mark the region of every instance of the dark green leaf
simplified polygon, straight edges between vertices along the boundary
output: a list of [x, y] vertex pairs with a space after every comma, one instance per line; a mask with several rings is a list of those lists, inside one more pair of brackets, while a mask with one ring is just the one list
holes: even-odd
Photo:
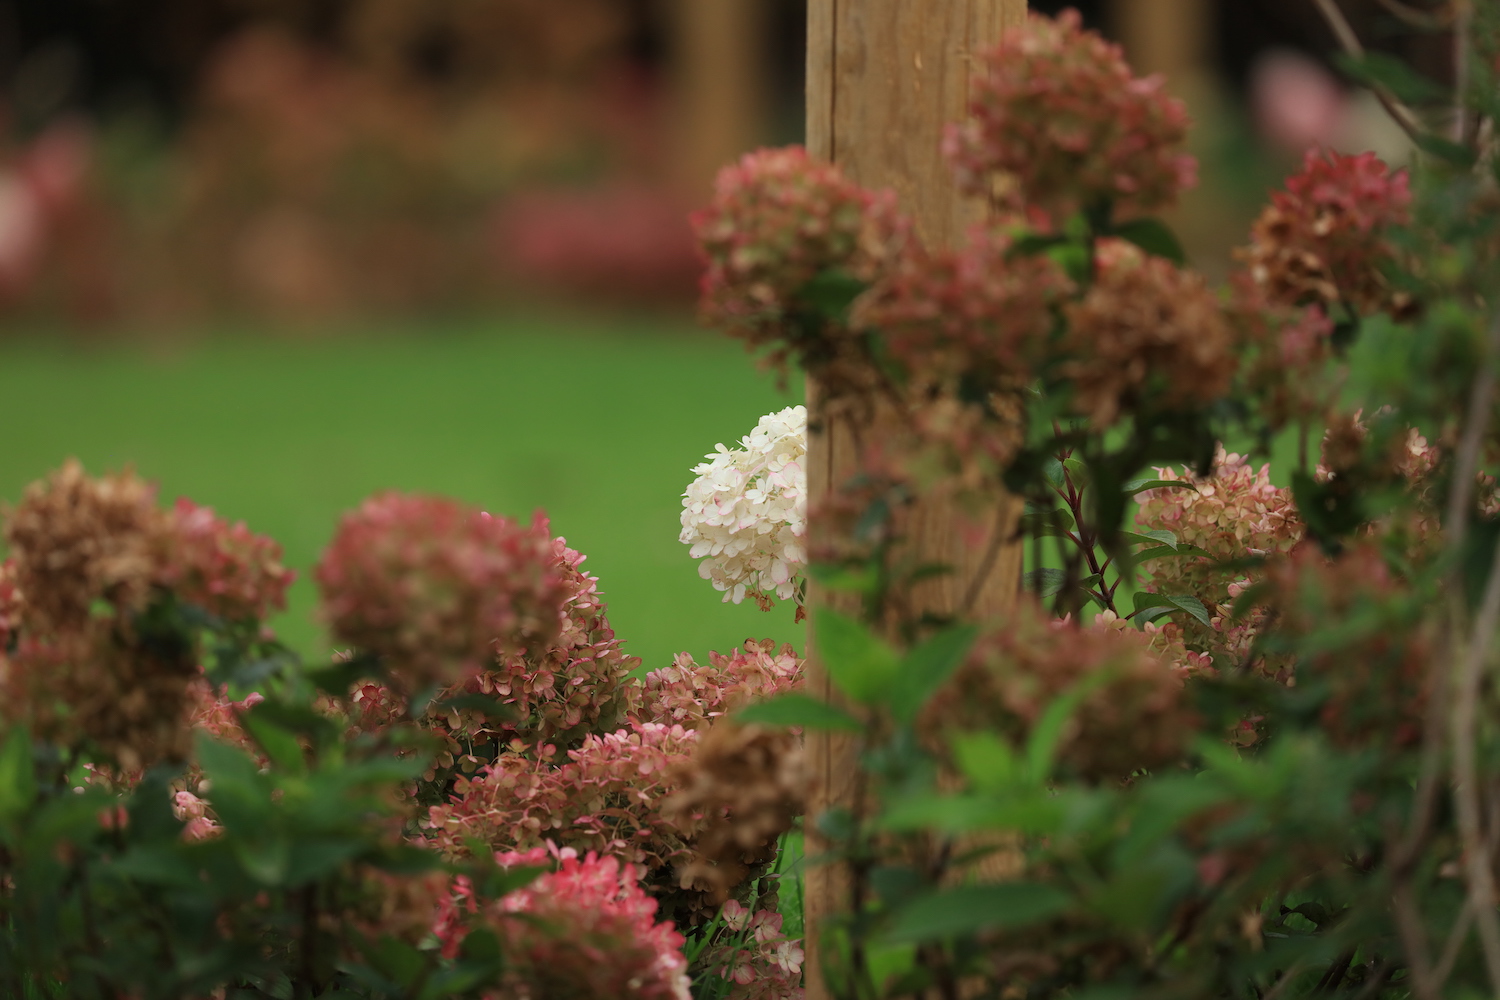
[[1178, 265], [1185, 263], [1185, 253], [1180, 242], [1170, 228], [1161, 220], [1154, 218], [1140, 218], [1114, 226], [1113, 235], [1135, 245], [1146, 252], [1166, 259]]
[[1122, 488], [1124, 494], [1133, 496], [1138, 493], [1159, 488], [1195, 488], [1194, 482], [1182, 480], [1169, 480], [1147, 477], [1128, 481]]
[[795, 297], [798, 301], [816, 311], [825, 319], [839, 321], [845, 319], [852, 302], [867, 288], [866, 284], [843, 270], [831, 267], [819, 274], [798, 290]]
[[38, 792], [38, 786], [30, 736], [25, 727], [17, 725], [12, 727], [0, 752], [0, 821], [12, 821], [25, 813], [36, 799]]
[[1061, 488], [1065, 483], [1063, 466], [1061, 460], [1054, 456], [1047, 459], [1043, 464], [1042, 471], [1047, 482], [1055, 488]]
[[1052, 918], [1067, 909], [1071, 903], [1069, 895], [1057, 887], [1040, 883], [1011, 882], [996, 885], [968, 886], [936, 892], [920, 898], [899, 910], [889, 930], [884, 936], [887, 941], [926, 942], [970, 935], [986, 929], [1022, 927]]
[[346, 662], [337, 662], [316, 670], [309, 670], [305, 676], [321, 691], [339, 697], [347, 696], [351, 687], [360, 680], [380, 680], [384, 678], [384, 670], [376, 656], [366, 654], [356, 656]]
[[1171, 596], [1167, 599], [1178, 608], [1187, 612], [1202, 624], [1211, 625], [1211, 617], [1207, 609], [1198, 598], [1190, 595], [1181, 595], [1179, 596]]
[[809, 575], [822, 587], [829, 591], [865, 594], [872, 592], [879, 584], [879, 575], [865, 567], [850, 568], [833, 565], [813, 563], [809, 568]]
[[1465, 170], [1470, 169], [1478, 162], [1478, 154], [1474, 149], [1430, 133], [1424, 133], [1417, 136], [1415, 140], [1417, 147], [1429, 155]]
[[295, 733], [282, 726], [270, 713], [261, 711], [265, 702], [250, 711], [241, 715], [241, 720], [245, 728], [273, 763], [282, 770], [292, 774], [300, 775], [306, 773], [306, 763], [301, 745]]
[[936, 634], [908, 652], [904, 658], [893, 685], [889, 706], [899, 722], [910, 723], [944, 682], [948, 679], [964, 660], [978, 635], [978, 626], [964, 625], [950, 628]]
[[873, 705], [885, 700], [898, 673], [898, 661], [894, 651], [859, 622], [829, 609], [820, 609], [813, 618], [812, 653], [821, 662], [829, 677], [841, 692], [861, 703]]
[[826, 730], [839, 729], [858, 732], [863, 728], [856, 719], [832, 705], [802, 693], [788, 693], [749, 706], [734, 714], [735, 720], [742, 723], [786, 727], [800, 727], [813, 730]]
[[437, 701], [430, 705], [427, 711], [429, 715], [440, 714], [449, 710], [465, 710], [478, 712], [495, 721], [510, 721], [519, 718], [516, 709], [493, 697], [477, 693], [469, 693]]
[[1023, 578], [1023, 588], [1028, 592], [1036, 593], [1043, 598], [1054, 596], [1062, 589], [1066, 582], [1066, 574], [1063, 570], [1052, 568], [1043, 568], [1026, 572]]
[[1145, 544], [1152, 544], [1165, 546], [1175, 551], [1179, 545], [1175, 534], [1165, 530], [1143, 530], [1137, 531], [1126, 531], [1120, 533], [1120, 537], [1125, 540]]
[[1339, 53], [1335, 59], [1340, 68], [1364, 85], [1386, 90], [1404, 103], [1421, 104], [1445, 100], [1447, 95], [1443, 87], [1417, 72], [1403, 60], [1383, 52], [1367, 51], [1357, 55]]

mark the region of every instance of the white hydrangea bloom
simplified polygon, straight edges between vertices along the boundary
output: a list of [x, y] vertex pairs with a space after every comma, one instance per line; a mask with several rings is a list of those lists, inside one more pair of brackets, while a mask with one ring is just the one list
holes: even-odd
[[785, 601], [794, 597], [805, 563], [806, 475], [803, 463], [806, 449], [806, 409], [801, 405], [764, 416], [736, 450], [721, 445], [693, 470], [697, 477], [684, 492], [680, 539], [701, 562], [698, 573], [725, 594], [725, 602], [741, 603], [747, 595], [769, 608], [772, 595]]

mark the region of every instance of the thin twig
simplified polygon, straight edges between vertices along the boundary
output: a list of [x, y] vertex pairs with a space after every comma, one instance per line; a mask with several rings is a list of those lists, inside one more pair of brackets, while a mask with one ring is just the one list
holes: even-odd
[[1451, 931], [1439, 961], [1432, 974], [1435, 985], [1440, 989], [1450, 975], [1473, 923], [1473, 899], [1468, 897]]
[[1408, 26], [1425, 31], [1446, 31], [1453, 23], [1454, 15], [1451, 5], [1432, 11], [1421, 10], [1399, 0], [1376, 0], [1386, 11], [1399, 19]]
[[1453, 142], [1463, 145], [1467, 143], [1469, 136], [1467, 100], [1471, 77], [1470, 35], [1472, 31], [1474, 14], [1472, 0], [1452, 0], [1450, 7], [1453, 24], [1454, 92], [1453, 97], [1454, 112], [1451, 137]]
[[1454, 798], [1468, 884], [1470, 907], [1474, 914], [1493, 994], [1500, 995], [1500, 918], [1495, 911], [1496, 891], [1490, 856], [1483, 836], [1476, 755], [1477, 704], [1486, 661], [1500, 623], [1500, 548], [1497, 548], [1482, 600], [1462, 662], [1458, 688], [1453, 706], [1452, 736], [1454, 745]]
[[[1312, 0], [1333, 32], [1341, 47], [1352, 56], [1359, 59], [1365, 55], [1365, 50], [1357, 35], [1334, 0]], [[1369, 88], [1399, 127], [1416, 143], [1424, 137], [1425, 130], [1413, 112], [1384, 86], [1371, 82]]]
[[1008, 498], [997, 504], [995, 521], [988, 548], [966, 591], [961, 607], [960, 615], [965, 618], [971, 613], [982, 592], [985, 583], [993, 571], [1003, 545], [1006, 541], [1006, 521], [1010, 511], [1010, 503]]

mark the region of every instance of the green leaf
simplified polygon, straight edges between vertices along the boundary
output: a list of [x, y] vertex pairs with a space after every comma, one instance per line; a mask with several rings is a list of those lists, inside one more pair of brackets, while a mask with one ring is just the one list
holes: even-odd
[[1008, 786], [1019, 773], [1019, 762], [1011, 745], [994, 732], [980, 731], [975, 733], [955, 735], [951, 741], [956, 760], [961, 771], [974, 787], [987, 792], [996, 792]]
[[912, 722], [938, 689], [963, 662], [979, 633], [978, 626], [962, 625], [943, 630], [909, 651], [903, 659], [893, 685], [889, 705], [897, 720], [905, 724]]
[[799, 289], [795, 296], [797, 300], [819, 313], [826, 319], [840, 321], [845, 318], [852, 303], [866, 289], [867, 285], [847, 272], [837, 268], [830, 268], [817, 275]]
[[839, 729], [858, 732], [863, 728], [859, 721], [837, 707], [805, 694], [794, 692], [778, 696], [749, 706], [734, 714], [734, 719], [741, 723], [788, 727], [801, 727], [812, 730], [830, 730]]
[[0, 820], [10, 823], [26, 813], [36, 799], [38, 790], [30, 735], [24, 726], [13, 726], [0, 753]]
[[1419, 104], [1443, 101], [1448, 97], [1445, 90], [1435, 82], [1421, 75], [1400, 58], [1381, 52], [1367, 51], [1357, 56], [1341, 52], [1334, 59], [1341, 68], [1363, 85], [1385, 89], [1404, 103]]
[[1054, 456], [1047, 459], [1042, 468], [1043, 475], [1049, 484], [1055, 488], [1062, 488], [1065, 482], [1063, 466], [1061, 460]]
[[[1199, 599], [1190, 595], [1168, 595], [1138, 590], [1132, 597], [1137, 614], [1157, 609], [1184, 611], [1206, 626], [1211, 623], [1211, 616], [1207, 609]], [[1147, 620], [1158, 615], [1149, 615]]]
[[1170, 480], [1147, 477], [1129, 481], [1121, 488], [1124, 494], [1133, 496], [1138, 493], [1159, 488], [1196, 488], [1194, 482], [1183, 480]]
[[241, 721], [246, 729], [272, 762], [279, 768], [291, 774], [300, 775], [306, 773], [306, 764], [301, 745], [295, 733], [285, 728], [272, 718], [272, 714], [261, 711], [262, 704], [241, 715]]
[[809, 567], [809, 575], [821, 586], [829, 591], [865, 594], [873, 592], [879, 584], [879, 575], [867, 567], [851, 568], [828, 564], [813, 563]]
[[1418, 134], [1414, 140], [1418, 148], [1429, 155], [1465, 170], [1470, 169], [1478, 162], [1478, 154], [1474, 149], [1439, 136], [1428, 133]]
[[897, 676], [898, 662], [896, 652], [857, 621], [829, 609], [820, 609], [813, 618], [813, 652], [822, 664], [829, 677], [842, 693], [863, 704], [874, 705], [885, 700]]
[[1091, 691], [1100, 686], [1108, 679], [1107, 672], [1100, 671], [1086, 677], [1077, 683], [1064, 694], [1050, 702], [1028, 738], [1025, 754], [1026, 761], [1025, 772], [1027, 778], [1034, 785], [1044, 784], [1052, 773], [1057, 751], [1067, 722], [1079, 704]]
[[345, 662], [334, 663], [320, 669], [307, 671], [305, 675], [320, 691], [342, 698], [348, 695], [351, 687], [358, 681], [367, 679], [379, 681], [385, 678], [385, 672], [377, 657], [371, 654], [360, 654]]
[[1024, 236], [1014, 242], [1007, 256], [1019, 257], [1024, 256], [1034, 256], [1045, 253], [1062, 244], [1067, 242], [1067, 237], [1058, 235], [1048, 235], [1033, 233]]
[[1043, 598], [1054, 596], [1062, 589], [1066, 582], [1066, 572], [1062, 570], [1053, 568], [1043, 568], [1029, 571], [1023, 575], [1023, 589], [1029, 593], [1036, 593]]
[[1154, 544], [1168, 547], [1175, 552], [1178, 547], [1177, 536], [1172, 532], [1164, 530], [1141, 530], [1139, 531], [1121, 531], [1120, 537], [1128, 541], [1132, 541], [1144, 544]]
[[482, 713], [489, 719], [496, 721], [511, 721], [519, 718], [515, 708], [493, 697], [477, 693], [467, 693], [435, 702], [428, 707], [427, 714], [432, 715], [440, 714], [449, 710], [468, 710]]
[[996, 885], [968, 886], [935, 892], [919, 898], [897, 912], [890, 928], [883, 937], [888, 942], [926, 942], [970, 935], [986, 929], [1022, 927], [1049, 919], [1068, 909], [1072, 901], [1069, 895], [1055, 886], [1028, 882], [1011, 882]]
[[361, 840], [350, 838], [300, 838], [290, 846], [284, 878], [289, 887], [300, 885], [322, 878], [362, 851], [366, 845]]
[[1142, 218], [1116, 225], [1113, 230], [1113, 235], [1135, 245], [1146, 252], [1166, 259], [1179, 266], [1185, 263], [1186, 255], [1180, 242], [1170, 228], [1158, 218]]
[[237, 838], [231, 842], [236, 858], [245, 872], [255, 881], [268, 886], [279, 886], [286, 882], [291, 862], [291, 851], [289, 843], [282, 837], [273, 835], [264, 839], [250, 840]]
[[1176, 607], [1187, 612], [1205, 626], [1211, 625], [1211, 616], [1207, 609], [1199, 599], [1190, 595], [1172, 596], [1168, 598]]
[[1088, 466], [1083, 460], [1076, 458], [1069, 458], [1061, 463], [1066, 471], [1068, 480], [1076, 490], [1086, 488], [1092, 478], [1091, 472]]

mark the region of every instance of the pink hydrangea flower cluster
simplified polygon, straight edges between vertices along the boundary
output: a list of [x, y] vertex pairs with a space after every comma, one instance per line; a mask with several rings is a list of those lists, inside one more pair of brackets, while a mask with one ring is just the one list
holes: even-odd
[[445, 955], [454, 956], [470, 930], [481, 925], [495, 932], [507, 962], [500, 987], [486, 992], [486, 1000], [545, 1000], [567, 997], [633, 1000], [691, 1000], [690, 983], [682, 948], [685, 941], [670, 922], [656, 922], [657, 903], [639, 885], [637, 869], [612, 857], [542, 846], [523, 853], [497, 853], [495, 861], [503, 867], [547, 865], [556, 857], [556, 870], [542, 874], [526, 886], [493, 901], [477, 900], [467, 879], [458, 879], [452, 898], [437, 922], [436, 932]]
[[431, 807], [424, 824], [434, 845], [456, 857], [466, 852], [465, 839], [476, 837], [492, 847], [526, 849], [552, 839], [568, 847], [605, 853], [642, 866], [647, 873], [669, 868], [686, 857], [686, 845], [693, 832], [663, 815], [662, 803], [678, 790], [676, 772], [688, 762], [699, 737], [696, 731], [653, 723], [637, 723], [618, 732], [589, 735], [561, 767], [550, 762], [546, 753], [531, 756], [508, 752], [473, 778], [459, 777], [449, 801]]
[[700, 665], [686, 652], [677, 655], [670, 666], [646, 674], [641, 712], [643, 720], [690, 729], [703, 729], [716, 719], [753, 701], [801, 689], [804, 683], [803, 660], [798, 657], [790, 643], [777, 647], [772, 639], [747, 640], [742, 648], [728, 655], [710, 652], [710, 664]]
[[186, 824], [182, 834], [183, 839], [194, 842], [210, 839], [220, 834], [223, 828], [208, 814], [209, 804], [189, 791], [179, 791], [174, 793], [172, 805], [175, 818]]
[[1350, 156], [1331, 151], [1309, 150], [1301, 171], [1287, 179], [1285, 190], [1272, 193], [1271, 201], [1252, 227], [1250, 247], [1241, 252], [1253, 278], [1273, 301], [1289, 304], [1321, 303], [1328, 307], [1341, 303], [1364, 315], [1384, 310], [1400, 313], [1411, 307], [1409, 296], [1391, 291], [1381, 269], [1393, 259], [1393, 251], [1384, 234], [1389, 228], [1408, 222], [1411, 197], [1407, 172], [1393, 171], [1371, 152]]
[[544, 517], [526, 526], [447, 499], [387, 493], [373, 497], [344, 518], [315, 571], [326, 619], [335, 636], [359, 649], [381, 655], [395, 680], [410, 694], [436, 684], [452, 684], [482, 670], [499, 651], [503, 656], [543, 646], [556, 636], [559, 608], [569, 595], [565, 584], [555, 572], [552, 540]]
[[1059, 223], [1077, 211], [1109, 202], [1125, 213], [1148, 213], [1172, 205], [1180, 192], [1196, 183], [1196, 162], [1182, 151], [1189, 123], [1183, 103], [1167, 95], [1162, 77], [1134, 77], [1119, 47], [1082, 28], [1080, 16], [1070, 9], [1055, 19], [1033, 14], [1023, 27], [1007, 31], [999, 45], [985, 56], [985, 73], [977, 76], [968, 121], [948, 128], [944, 148], [961, 189], [990, 198], [1007, 210], [1037, 209]]
[[1138, 496], [1137, 524], [1146, 529], [1172, 531], [1179, 544], [1193, 546], [1206, 554], [1201, 556], [1168, 556], [1143, 563], [1147, 588], [1154, 592], [1195, 596], [1210, 608], [1229, 603], [1228, 585], [1243, 577], [1243, 571], [1217, 569], [1214, 564], [1248, 555], [1274, 556], [1289, 552], [1302, 538], [1304, 529], [1290, 490], [1271, 484], [1269, 465], [1254, 469], [1247, 457], [1226, 452], [1220, 445], [1210, 476], [1198, 481], [1186, 470], [1156, 469], [1158, 478], [1184, 485], [1151, 490]]
[[[1188, 470], [1156, 469], [1159, 479], [1183, 483], [1182, 487], [1164, 487], [1139, 494], [1136, 521], [1143, 529], [1172, 531], [1180, 545], [1194, 546], [1204, 555], [1171, 555], [1143, 562], [1144, 587], [1153, 593], [1196, 597], [1211, 614], [1208, 627], [1192, 620], [1159, 624], [1149, 629], [1156, 647], [1170, 651], [1195, 671], [1208, 670], [1213, 653], [1239, 661], [1247, 654], [1265, 619], [1265, 609], [1256, 609], [1240, 620], [1230, 614], [1235, 600], [1250, 581], [1243, 569], [1223, 569], [1220, 564], [1248, 556], [1280, 557], [1290, 552], [1302, 539], [1305, 531], [1290, 490], [1271, 484], [1268, 464], [1255, 469], [1246, 457], [1227, 452], [1220, 446], [1210, 475], [1199, 481]], [[1264, 657], [1255, 665], [1258, 671], [1285, 681], [1292, 666], [1288, 657]]]
[[906, 224], [897, 217], [892, 193], [874, 194], [847, 180], [835, 166], [811, 160], [800, 146], [754, 151], [718, 174], [713, 202], [692, 219], [707, 266], [702, 282], [701, 311], [706, 322], [725, 327], [757, 344], [773, 338], [795, 305], [795, 296], [809, 281], [830, 268], [840, 268], [858, 278], [872, 281], [904, 238]]
[[801, 1000], [805, 993], [801, 985], [801, 970], [805, 956], [800, 942], [786, 937], [782, 929], [783, 920], [780, 914], [768, 909], [760, 909], [752, 912], [736, 900], [728, 900], [720, 911], [725, 924], [733, 934], [732, 944], [714, 946], [709, 963], [723, 962], [717, 966], [718, 975], [733, 984], [727, 995], [732, 1000]]
[[162, 560], [161, 581], [182, 599], [232, 622], [256, 621], [266, 618], [272, 611], [285, 609], [285, 593], [296, 574], [281, 565], [281, 546], [268, 537], [252, 533], [243, 522], [232, 523], [218, 517], [212, 509], [181, 497], [170, 512], [170, 528], [165, 537], [166, 552]]

